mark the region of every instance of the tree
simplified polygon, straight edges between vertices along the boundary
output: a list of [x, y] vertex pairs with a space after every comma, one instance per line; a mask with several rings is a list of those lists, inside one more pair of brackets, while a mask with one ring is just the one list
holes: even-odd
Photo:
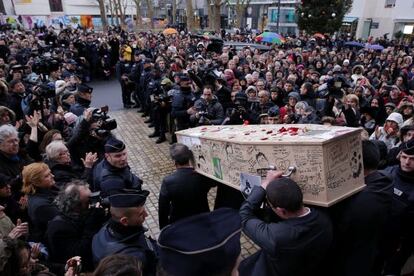
[[103, 0], [97, 0], [99, 5], [101, 21], [102, 21], [102, 26], [104, 31], [106, 31], [108, 27], [107, 17], [105, 7], [105, 1]]
[[221, 7], [224, 3], [224, 1], [222, 0], [208, 0], [208, 2], [209, 10], [208, 8], [209, 14], [209, 28], [219, 33], [221, 28]]
[[148, 13], [148, 16], [150, 20], [150, 27], [153, 28], [154, 28], [154, 23], [153, 19], [154, 15], [153, 4], [152, 0], [145, 0], [146, 2], [147, 9]]
[[193, 5], [192, 0], [186, 0], [186, 18], [187, 28], [189, 31], [193, 31], [194, 29], [194, 21], [195, 23], [194, 14]]
[[240, 29], [244, 28], [243, 23], [246, 10], [250, 3], [250, 0], [236, 0], [235, 7], [236, 15], [235, 22], [235, 26]]
[[136, 27], [139, 28], [142, 26], [142, 22], [141, 9], [142, 2], [141, 1], [143, 0], [133, 0], [136, 7]]
[[342, 22], [345, 14], [351, 9], [352, 5], [352, 0], [302, 0], [297, 10], [298, 20], [298, 25], [300, 29], [304, 30], [308, 33], [312, 34], [317, 32], [322, 33], [333, 33], [339, 30], [342, 25]]

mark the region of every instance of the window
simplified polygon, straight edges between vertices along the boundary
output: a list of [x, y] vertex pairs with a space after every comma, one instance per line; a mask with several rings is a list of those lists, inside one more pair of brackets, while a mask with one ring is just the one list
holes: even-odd
[[[280, 23], [295, 23], [296, 21], [296, 14], [294, 9], [280, 9]], [[277, 22], [278, 14], [278, 10], [276, 9], [271, 9], [270, 20], [270, 22], [275, 23]]]
[[385, 6], [386, 8], [390, 8], [395, 7], [396, 1], [397, 0], [385, 0]]
[[63, 12], [63, 9], [62, 0], [49, 0], [49, 3], [51, 12]]

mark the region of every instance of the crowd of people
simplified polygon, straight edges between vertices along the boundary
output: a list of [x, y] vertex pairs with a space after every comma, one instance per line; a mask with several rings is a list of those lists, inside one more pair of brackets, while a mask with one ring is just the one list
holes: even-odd
[[[414, 251], [414, 112], [414, 70], [412, 45], [381, 39], [377, 40], [385, 50], [372, 50], [346, 43], [349, 38], [314, 38], [308, 35], [293, 36], [284, 45], [273, 45], [266, 50], [255, 48], [255, 34], [225, 33], [215, 36], [202, 36], [183, 32], [170, 36], [152, 32], [128, 33], [116, 27], [105, 32], [66, 28], [58, 31], [44, 28], [24, 31], [4, 31], [0, 39], [0, 275], [9, 275], [133, 275], [400, 275], [404, 264]], [[240, 192], [196, 173], [192, 164], [192, 152], [184, 145], [174, 142], [174, 131], [202, 125], [291, 124], [299, 123], [357, 127], [362, 128], [365, 189], [328, 209], [304, 206], [300, 187], [280, 172], [270, 171], [260, 187], [254, 187], [245, 201]], [[149, 192], [144, 189], [145, 183], [129, 168], [126, 145], [112, 133], [118, 126], [106, 107], [96, 108], [90, 105], [93, 94], [91, 81], [99, 79], [107, 80], [114, 76], [119, 81], [124, 108], [135, 108], [154, 130], [150, 137], [157, 137], [156, 143], [166, 142], [168, 132], [172, 137], [170, 153], [177, 170], [163, 180], [159, 195], [159, 225], [161, 232], [157, 242], [148, 236], [144, 224], [146, 216], [145, 202]], [[242, 260], [240, 240], [242, 231], [261, 248], [257, 253]], [[214, 211], [210, 211], [207, 195], [215, 185], [218, 191]]]

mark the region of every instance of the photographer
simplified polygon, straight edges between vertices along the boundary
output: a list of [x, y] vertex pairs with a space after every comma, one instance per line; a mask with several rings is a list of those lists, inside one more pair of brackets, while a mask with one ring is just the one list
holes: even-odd
[[229, 108], [227, 109], [226, 114], [227, 112], [226, 117], [224, 121], [223, 120], [223, 124], [236, 125], [240, 125], [245, 123], [249, 123], [254, 121], [253, 115], [251, 113], [247, 108], [248, 103], [247, 99], [248, 99], [247, 95], [243, 92], [239, 92], [235, 95], [234, 104], [235, 107]]
[[71, 106], [70, 111], [71, 112], [78, 116], [80, 116], [83, 114], [84, 110], [90, 107], [92, 96], [93, 88], [92, 88], [85, 84], [78, 85], [77, 92], [75, 96], [76, 102], [75, 104]]
[[152, 115], [154, 127], [154, 132], [148, 136], [151, 138], [160, 137], [156, 141], [157, 144], [161, 143], [166, 141], [165, 133], [167, 132], [167, 122], [168, 114], [171, 108], [171, 100], [168, 94], [172, 87], [172, 82], [168, 78], [164, 78], [160, 83], [161, 87], [154, 92], [157, 92], [153, 94], [152, 109]]
[[191, 80], [185, 75], [181, 75], [179, 80], [180, 90], [178, 94], [173, 95], [172, 102], [172, 106], [171, 115], [176, 121], [177, 130], [181, 130], [186, 129], [190, 127], [190, 115], [195, 113], [195, 109], [193, 107], [193, 96], [191, 85]]
[[223, 122], [224, 118], [224, 113], [222, 105], [218, 101], [217, 97], [212, 93], [213, 89], [210, 85], [206, 85], [203, 90], [203, 94], [201, 98], [195, 102], [194, 107], [196, 109], [196, 113], [191, 115], [190, 118], [191, 122], [195, 125], [219, 125]]
[[59, 213], [54, 219], [49, 222], [46, 233], [47, 246], [50, 256], [49, 261], [64, 265], [68, 259], [74, 256], [80, 256], [82, 260], [82, 267], [83, 271], [91, 271], [93, 267], [91, 246], [93, 237], [99, 230], [105, 221], [105, 210], [98, 205], [94, 206], [89, 206], [89, 198], [91, 192], [86, 183], [81, 181], [74, 181], [69, 183], [59, 194], [55, 199], [55, 203], [59, 209]]
[[71, 137], [67, 142], [67, 146], [70, 151], [72, 159], [74, 165], [80, 168], [83, 168], [83, 163], [80, 159], [85, 157], [86, 153], [91, 152], [97, 153], [98, 159], [101, 160], [104, 155], [104, 146], [108, 137], [112, 137], [110, 131], [116, 128], [116, 121], [110, 119], [108, 125], [108, 115], [100, 109], [94, 109], [90, 108], [85, 110], [82, 118], [78, 122], [74, 129]]

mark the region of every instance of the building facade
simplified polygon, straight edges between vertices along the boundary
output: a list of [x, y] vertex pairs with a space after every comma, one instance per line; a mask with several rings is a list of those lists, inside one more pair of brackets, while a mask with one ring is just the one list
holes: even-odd
[[375, 38], [383, 36], [386, 34], [388, 38], [392, 38], [397, 32], [405, 32], [406, 35], [412, 35], [412, 26], [414, 26], [414, 0], [354, 0], [353, 6], [347, 17], [353, 19], [353, 22], [357, 21], [357, 26], [355, 36], [358, 38], [366, 39], [371, 36]]

